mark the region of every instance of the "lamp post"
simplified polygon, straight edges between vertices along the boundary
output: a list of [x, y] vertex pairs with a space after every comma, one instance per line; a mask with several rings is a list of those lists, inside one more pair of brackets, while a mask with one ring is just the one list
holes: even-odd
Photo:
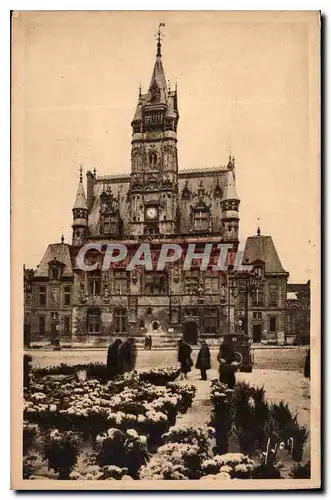
[[260, 278], [255, 269], [253, 272], [249, 273], [236, 274], [232, 273], [229, 276], [229, 289], [234, 299], [238, 298], [242, 294], [244, 294], [245, 299], [244, 328], [244, 332], [246, 343], [249, 339], [249, 298], [255, 295], [257, 289], [259, 284]]

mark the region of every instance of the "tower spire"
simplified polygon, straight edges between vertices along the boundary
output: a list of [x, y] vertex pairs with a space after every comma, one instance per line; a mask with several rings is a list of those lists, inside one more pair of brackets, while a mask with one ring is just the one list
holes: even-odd
[[80, 168], [80, 172], [79, 181], [76, 198], [75, 203], [73, 209], [80, 209], [87, 210], [87, 205], [84, 188], [83, 184], [82, 167], [81, 165]]

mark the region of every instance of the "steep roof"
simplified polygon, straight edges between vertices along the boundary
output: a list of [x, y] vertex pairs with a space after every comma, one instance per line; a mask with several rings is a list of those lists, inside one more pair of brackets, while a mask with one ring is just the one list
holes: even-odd
[[239, 200], [239, 198], [236, 191], [235, 181], [232, 168], [228, 171], [227, 178], [225, 186], [223, 195], [223, 199], [232, 200]]
[[75, 203], [73, 208], [76, 209], [88, 209], [85, 194], [83, 183], [81, 178], [78, 185], [77, 193]]
[[70, 251], [70, 245], [65, 243], [56, 243], [52, 244], [49, 244], [45, 253], [35, 273], [34, 277], [48, 277], [49, 273], [49, 263], [55, 259], [60, 263], [64, 265], [63, 270], [62, 276], [73, 276], [73, 272]]
[[151, 99], [154, 87], [160, 91], [160, 101], [166, 104], [167, 100], [167, 84], [163, 67], [162, 62], [161, 55], [157, 55], [156, 58], [153, 71], [148, 94], [148, 100]]
[[247, 238], [244, 253], [244, 262], [250, 264], [258, 260], [263, 261], [265, 265], [265, 272], [268, 273], [286, 273], [286, 272], [282, 265], [280, 260], [276, 249], [271, 236], [256, 235], [258, 236], [252, 236]]

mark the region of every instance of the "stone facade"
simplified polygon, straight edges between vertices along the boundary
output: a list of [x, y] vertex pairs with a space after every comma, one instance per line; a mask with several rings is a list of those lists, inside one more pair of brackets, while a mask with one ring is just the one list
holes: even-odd
[[310, 280], [306, 283], [290, 283], [287, 288], [286, 311], [286, 329], [288, 341], [298, 344], [305, 344], [310, 342]]
[[[132, 122], [131, 169], [130, 174], [97, 176], [95, 172], [87, 171], [86, 196], [81, 172], [73, 214], [72, 246], [63, 242], [50, 245], [36, 271], [26, 275], [29, 291], [26, 301], [27, 320], [32, 340], [54, 339], [57, 335], [70, 341], [99, 343], [118, 336], [144, 336], [148, 333], [168, 341], [182, 335], [193, 344], [201, 337], [216, 338], [225, 333], [243, 329], [243, 296], [231, 293], [227, 272], [212, 269], [218, 258], [216, 247], [220, 242], [234, 245], [227, 258], [230, 265], [239, 242], [239, 209], [240, 203], [235, 184], [235, 158], [231, 155], [223, 166], [212, 168], [179, 170], [177, 132], [179, 118], [177, 89], [172, 89], [167, 85], [162, 65], [161, 46], [158, 40], [156, 61], [147, 94], [140, 93]], [[244, 264], [254, 264], [261, 276], [259, 292], [249, 299], [249, 335], [257, 342], [267, 339], [276, 340], [277, 332], [285, 330], [285, 310], [287, 273], [282, 267], [271, 237], [259, 235], [247, 239], [244, 255]], [[83, 271], [77, 267], [76, 256], [85, 243], [97, 244], [122, 243], [128, 247], [128, 256], [124, 261], [111, 264], [107, 270]], [[205, 244], [213, 244], [210, 261], [205, 271], [200, 269], [198, 261], [194, 261], [190, 270], [183, 270], [183, 257], [160, 272], [156, 265], [161, 246], [164, 242], [180, 244], [185, 256], [189, 244], [196, 245], [195, 252], [202, 251]], [[141, 267], [128, 272], [127, 264], [139, 244], [147, 241], [151, 245], [153, 268], [148, 270]], [[88, 254], [89, 263], [101, 263], [105, 246], [101, 252], [92, 250]]]

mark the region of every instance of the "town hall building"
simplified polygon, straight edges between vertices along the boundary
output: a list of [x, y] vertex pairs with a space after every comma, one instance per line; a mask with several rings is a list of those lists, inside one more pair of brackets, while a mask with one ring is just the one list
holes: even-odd
[[[157, 259], [162, 243], [175, 243], [186, 249], [188, 244], [196, 244], [197, 251], [206, 244], [228, 243], [233, 245], [234, 253], [239, 243], [240, 200], [236, 188], [236, 164], [232, 153], [222, 167], [181, 170], [178, 161], [177, 129], [179, 122], [179, 102], [177, 88], [171, 88], [167, 83], [162, 63], [161, 42], [159, 32], [155, 63], [147, 93], [139, 91], [138, 102], [132, 118], [131, 167], [129, 172], [118, 175], [97, 176], [96, 170], [86, 172], [86, 190], [81, 171], [77, 194], [72, 210], [72, 244], [62, 242], [49, 244], [40, 263], [35, 270], [24, 269], [25, 327], [30, 341], [75, 342], [98, 344], [109, 343], [110, 339], [119, 337], [152, 335], [160, 344], [176, 340], [181, 336], [194, 345], [201, 338], [216, 339], [222, 334], [239, 331], [245, 327], [245, 294], [239, 292], [244, 276], [234, 274], [231, 265], [231, 250], [228, 257], [229, 270], [215, 271], [210, 264], [204, 271], [197, 264], [188, 270], [183, 269], [183, 260], [176, 261], [163, 270], [138, 268], [127, 271], [127, 260], [111, 264], [106, 271], [99, 266], [95, 271], [84, 271], [77, 266], [76, 256], [86, 243], [124, 243], [128, 248], [128, 255], [132, 254], [142, 242], [148, 242], [152, 249], [153, 263]], [[286, 325], [287, 272], [282, 265], [271, 237], [262, 235], [259, 229], [257, 234], [247, 239], [243, 260], [244, 264], [252, 264], [259, 277], [258, 285], [248, 299], [248, 333], [253, 341], [276, 340], [279, 332], [285, 333]], [[101, 253], [90, 251], [88, 256], [89, 262], [101, 262]], [[212, 254], [210, 262], [215, 262], [216, 256]], [[234, 286], [238, 288], [238, 293], [233, 293]]]

